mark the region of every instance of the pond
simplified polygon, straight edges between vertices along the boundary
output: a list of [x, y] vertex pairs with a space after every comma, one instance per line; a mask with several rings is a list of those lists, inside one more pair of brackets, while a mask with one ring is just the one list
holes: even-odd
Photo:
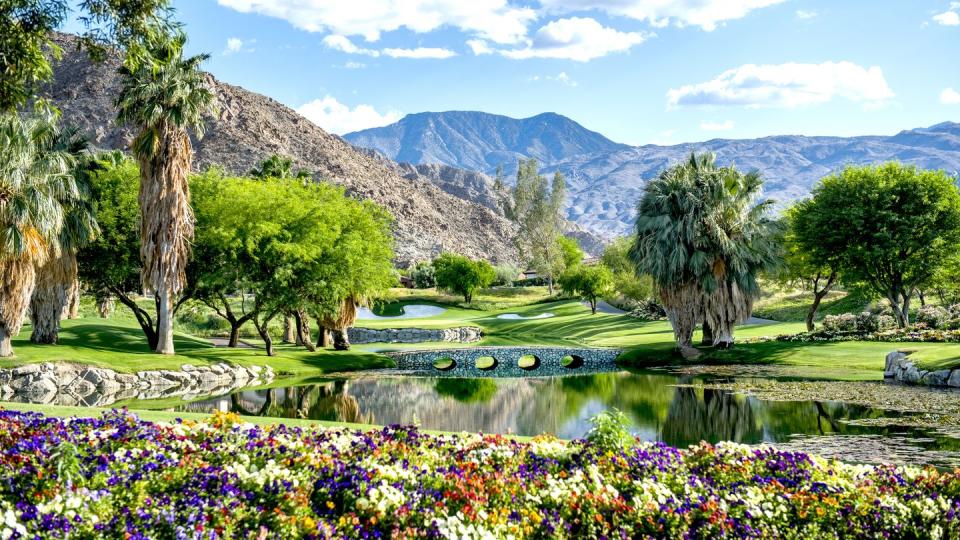
[[[960, 466], [960, 436], [928, 426], [909, 425], [910, 414], [857, 403], [792, 397], [787, 400], [746, 395], [725, 387], [734, 382], [776, 381], [776, 375], [746, 370], [749, 375], [740, 379], [725, 373], [664, 371], [585, 373], [559, 377], [504, 378], [464, 378], [409, 376], [395, 373], [367, 374], [311, 384], [266, 390], [249, 390], [179, 406], [175, 410], [202, 412], [229, 410], [244, 414], [375, 424], [416, 423], [425, 429], [510, 434], [530, 436], [548, 432], [567, 439], [585, 436], [590, 427], [589, 418], [614, 407], [629, 416], [631, 431], [643, 439], [682, 447], [703, 440], [711, 442], [730, 440], [747, 444], [774, 443], [781, 447], [820, 454], [856, 462], [887, 462], [928, 464], [946, 467]], [[884, 382], [838, 383], [853, 392]]]

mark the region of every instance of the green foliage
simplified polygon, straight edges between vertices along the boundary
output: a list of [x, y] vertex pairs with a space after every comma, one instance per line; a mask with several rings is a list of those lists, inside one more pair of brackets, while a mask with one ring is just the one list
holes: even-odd
[[515, 242], [524, 262], [546, 280], [552, 288], [552, 280], [563, 271], [565, 254], [558, 240], [563, 219], [562, 214], [566, 193], [565, 181], [561, 173], [556, 172], [551, 183], [545, 177], [539, 174], [539, 165], [536, 159], [532, 159], [519, 161], [516, 184], [501, 204], [505, 211], [505, 215], [519, 225], [519, 232]]
[[562, 289], [568, 293], [578, 295], [589, 302], [593, 313], [596, 314], [597, 301], [611, 291], [613, 282], [613, 274], [608, 268], [602, 265], [596, 265], [590, 266], [578, 265], [566, 271], [561, 277], [559, 282]]
[[293, 178], [303, 180], [308, 180], [312, 177], [309, 171], [303, 169], [293, 170], [293, 159], [288, 156], [284, 156], [277, 154], [273, 154], [268, 158], [260, 161], [258, 165], [250, 171], [249, 175], [256, 178], [273, 178], [286, 179]]
[[614, 408], [603, 412], [590, 419], [592, 427], [586, 436], [587, 440], [603, 451], [618, 452], [635, 445], [636, 440], [628, 431], [629, 419], [622, 411]]
[[369, 201], [358, 201], [345, 196], [343, 189], [324, 183], [300, 183], [277, 179], [256, 180], [225, 177], [215, 170], [193, 178], [191, 183], [198, 226], [195, 249], [197, 295], [207, 301], [238, 291], [253, 292], [255, 301], [244, 313], [259, 312], [268, 321], [279, 312], [302, 308], [315, 314], [336, 316], [344, 299], [376, 297], [394, 284], [391, 218], [386, 211]]
[[484, 378], [439, 378], [435, 385], [435, 390], [438, 395], [450, 397], [460, 402], [467, 403], [484, 403], [488, 401], [495, 395], [497, 388], [496, 382], [490, 379]]
[[560, 235], [556, 241], [562, 257], [563, 265], [563, 269], [571, 269], [581, 264], [584, 258], [584, 253], [576, 239]]
[[127, 63], [121, 70], [123, 84], [118, 102], [118, 123], [136, 126], [140, 131], [131, 144], [132, 152], [141, 159], [151, 158], [170, 144], [182, 144], [179, 140], [175, 142], [169, 139], [172, 130], [191, 130], [201, 138], [205, 129], [203, 114], [214, 109], [214, 97], [206, 82], [205, 75], [199, 67], [210, 55], [204, 54], [183, 58], [186, 36], [180, 30], [170, 35], [160, 31], [153, 31], [144, 36], [143, 56], [134, 64]]
[[434, 273], [435, 271], [433, 265], [430, 263], [425, 261], [421, 261], [414, 267], [410, 273], [410, 276], [414, 283], [414, 287], [418, 289], [426, 289], [436, 287], [436, 282]]
[[798, 204], [793, 217], [798, 244], [817, 260], [839, 271], [845, 282], [860, 282], [888, 300], [901, 327], [909, 324], [909, 303], [917, 288], [933, 283], [939, 269], [953, 256], [960, 238], [960, 194], [950, 177], [942, 171], [929, 171], [892, 162], [877, 166], [849, 167], [840, 173], [826, 178], [815, 188], [812, 198]]
[[449, 253], [443, 253], [433, 262], [437, 287], [463, 296], [465, 302], [470, 303], [476, 290], [489, 286], [495, 278], [495, 272], [490, 263], [484, 260], [472, 260], [465, 256]]
[[632, 239], [628, 237], [620, 237], [609, 243], [601, 258], [601, 263], [611, 270], [613, 279], [613, 291], [628, 302], [621, 303], [637, 305], [654, 297], [652, 278], [648, 275], [637, 273], [629, 254], [632, 244]]
[[519, 277], [521, 271], [517, 265], [512, 263], [500, 263], [493, 268], [496, 276], [494, 284], [509, 286]]
[[[39, 87], [53, 76], [51, 62], [60, 59], [62, 51], [52, 40], [52, 32], [61, 27], [71, 14], [72, 1], [64, 0], [6, 0], [0, 3], [0, 74], [0, 111], [13, 112], [34, 100]], [[80, 39], [95, 58], [102, 58], [106, 45], [128, 46], [150, 26], [169, 25], [169, 0], [82, 0], [78, 3], [79, 11], [75, 14], [85, 27]]]
[[109, 153], [98, 156], [88, 174], [93, 212], [100, 229], [99, 237], [78, 252], [79, 277], [93, 289], [114, 288], [121, 291], [134, 291], [140, 289], [140, 215], [138, 203], [139, 179], [139, 169], [135, 162], [119, 153]]
[[53, 147], [60, 132], [52, 115], [43, 114], [22, 116], [16, 113], [0, 113], [0, 260], [26, 257], [30, 260], [43, 259], [51, 245], [56, 246], [64, 226], [66, 210], [63, 203], [78, 199], [81, 193], [73, 173], [74, 158], [67, 153]]

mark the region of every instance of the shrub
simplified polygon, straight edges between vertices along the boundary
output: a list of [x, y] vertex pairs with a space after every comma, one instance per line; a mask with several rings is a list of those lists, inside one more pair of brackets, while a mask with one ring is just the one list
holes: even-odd
[[628, 430], [629, 420], [623, 412], [616, 409], [612, 409], [604, 412], [590, 419], [592, 426], [586, 437], [587, 441], [604, 451], [618, 452], [634, 444], [635, 440]]
[[946, 327], [948, 322], [951, 318], [950, 314], [947, 309], [939, 306], [928, 305], [920, 308], [917, 313], [915, 321], [919, 324], [923, 324], [927, 327], [933, 329], [938, 329]]
[[865, 311], [858, 316], [856, 322], [856, 331], [860, 333], [871, 333], [891, 329], [896, 326], [896, 320], [890, 315], [879, 313], [873, 313], [869, 311]]
[[850, 313], [847, 313], [839, 315], [829, 315], [824, 318], [823, 323], [823, 329], [830, 332], [857, 332], [857, 327], [858, 317]]
[[494, 285], [512, 285], [520, 274], [519, 266], [511, 263], [502, 263], [494, 267], [495, 276]]
[[644, 320], [653, 321], [658, 321], [666, 318], [666, 313], [663, 307], [653, 300], [648, 299], [644, 301], [639, 302], [639, 306], [629, 313], [630, 316]]
[[419, 262], [413, 269], [410, 276], [413, 280], [415, 289], [426, 289], [436, 287], [435, 272], [433, 265], [427, 262]]

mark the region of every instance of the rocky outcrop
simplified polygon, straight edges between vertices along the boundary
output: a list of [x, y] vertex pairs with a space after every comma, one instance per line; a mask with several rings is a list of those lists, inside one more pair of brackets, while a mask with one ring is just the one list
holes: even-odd
[[69, 363], [41, 363], [0, 370], [0, 400], [71, 406], [108, 406], [118, 401], [129, 399], [145, 400], [172, 397], [191, 399], [203, 396], [225, 394], [244, 387], [264, 384], [274, 379], [273, 368], [256, 366], [246, 367], [224, 363], [202, 366], [183, 365], [180, 370], [150, 370], [133, 373], [121, 373], [109, 369]]
[[377, 343], [413, 343], [434, 342], [467, 343], [479, 342], [482, 338], [482, 332], [480, 328], [474, 327], [461, 327], [442, 329], [427, 329], [409, 328], [387, 329], [374, 329], [355, 327], [348, 330], [350, 342], [354, 344]]
[[946, 386], [960, 388], [960, 368], [951, 370], [949, 369], [930, 371], [918, 368], [915, 363], [908, 359], [910, 352], [906, 351], [894, 351], [887, 355], [885, 364], [884, 377], [903, 383], [930, 386]]
[[[217, 115], [206, 117], [206, 135], [194, 142], [194, 169], [217, 165], [232, 173], [245, 174], [261, 160], [275, 153], [292, 156], [295, 168], [308, 170], [315, 179], [342, 185], [349, 195], [362, 199], [370, 199], [385, 207], [395, 218], [396, 257], [400, 264], [430, 258], [446, 250], [500, 262], [513, 261], [518, 257], [511, 241], [515, 226], [483, 205], [455, 197], [429, 182], [405, 178], [392, 162], [361, 152], [339, 137], [328, 133], [291, 109], [270, 98], [209, 77], [218, 110]], [[44, 92], [62, 112], [63, 122], [81, 127], [97, 148], [126, 150], [134, 134], [131, 129], [117, 125], [115, 101], [120, 90], [119, 57], [114, 54], [103, 63], [93, 64], [84, 52], [78, 50], [76, 37], [58, 33], [54, 40], [64, 49], [63, 59], [54, 66], [54, 80]]]

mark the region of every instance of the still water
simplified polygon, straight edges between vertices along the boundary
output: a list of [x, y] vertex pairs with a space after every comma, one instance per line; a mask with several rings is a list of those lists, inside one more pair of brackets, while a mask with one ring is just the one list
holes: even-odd
[[723, 390], [713, 390], [691, 386], [711, 380], [710, 376], [693, 376], [660, 371], [598, 373], [559, 377], [498, 379], [369, 375], [266, 390], [249, 390], [183, 405], [176, 410], [201, 412], [232, 411], [240, 414], [377, 424], [418, 424], [424, 429], [527, 435], [548, 433], [567, 439], [582, 437], [590, 430], [590, 418], [607, 409], [618, 408], [630, 418], [630, 429], [643, 440], [660, 441], [681, 447], [699, 442], [733, 441], [748, 444], [775, 443], [779, 446], [861, 462], [889, 461], [947, 466], [960, 465], [960, 440], [919, 427], [851, 425], [851, 421], [901, 416], [897, 413], [840, 402], [820, 401], [768, 401]]

